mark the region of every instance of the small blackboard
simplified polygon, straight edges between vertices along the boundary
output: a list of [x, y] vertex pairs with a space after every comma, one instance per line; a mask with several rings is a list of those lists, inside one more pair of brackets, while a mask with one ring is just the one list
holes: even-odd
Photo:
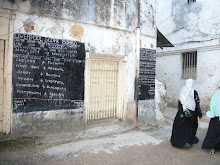
[[139, 79], [139, 100], [145, 100], [154, 99], [155, 93], [155, 76], [156, 58], [156, 50], [141, 48], [140, 51], [140, 62]]
[[74, 109], [83, 107], [84, 103], [84, 79], [85, 57], [85, 45], [79, 42], [70, 40], [64, 40], [27, 34], [22, 34], [18, 33], [14, 34], [13, 53], [13, 75], [12, 79], [13, 85], [13, 112], [23, 112], [40, 111], [62, 109]]

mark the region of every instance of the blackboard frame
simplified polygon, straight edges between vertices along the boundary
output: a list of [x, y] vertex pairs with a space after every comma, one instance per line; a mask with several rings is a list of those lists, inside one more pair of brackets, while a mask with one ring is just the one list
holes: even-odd
[[149, 100], [154, 99], [155, 95], [155, 77], [156, 59], [156, 50], [152, 49], [140, 48], [140, 52], [139, 75], [139, 100]]
[[76, 109], [84, 107], [84, 84], [85, 56], [85, 44], [77, 41], [60, 39], [53, 38], [34, 35], [29, 34], [15, 33], [13, 41], [13, 70], [12, 74], [13, 96], [13, 113], [21, 112], [44, 111], [63, 109]]

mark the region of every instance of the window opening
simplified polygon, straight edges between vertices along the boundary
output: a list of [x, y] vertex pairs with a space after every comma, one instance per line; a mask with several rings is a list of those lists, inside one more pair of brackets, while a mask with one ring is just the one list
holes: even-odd
[[191, 2], [196, 2], [196, 0], [187, 0], [188, 4]]
[[184, 79], [193, 78], [191, 79], [196, 79], [197, 69], [197, 52], [187, 52], [182, 54], [183, 59], [182, 68], [183, 68], [182, 77]]

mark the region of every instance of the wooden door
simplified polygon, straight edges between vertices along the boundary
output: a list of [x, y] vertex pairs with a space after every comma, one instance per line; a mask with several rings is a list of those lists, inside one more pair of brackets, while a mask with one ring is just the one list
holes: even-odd
[[117, 111], [117, 97], [118, 65], [118, 61], [93, 60], [92, 60], [91, 64], [90, 73], [90, 100], [89, 105], [90, 103], [89, 114], [89, 120], [92, 119], [99, 119], [112, 117], [116, 117]]

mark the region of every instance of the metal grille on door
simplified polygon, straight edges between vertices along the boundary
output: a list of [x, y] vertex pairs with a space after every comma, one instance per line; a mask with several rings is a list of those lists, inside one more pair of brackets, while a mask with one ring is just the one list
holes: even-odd
[[117, 114], [117, 90], [118, 70], [118, 61], [112, 61], [96, 60], [92, 60], [91, 62], [90, 75], [90, 95], [89, 108], [89, 112], [88, 119], [98, 119], [111, 117], [115, 117]]

